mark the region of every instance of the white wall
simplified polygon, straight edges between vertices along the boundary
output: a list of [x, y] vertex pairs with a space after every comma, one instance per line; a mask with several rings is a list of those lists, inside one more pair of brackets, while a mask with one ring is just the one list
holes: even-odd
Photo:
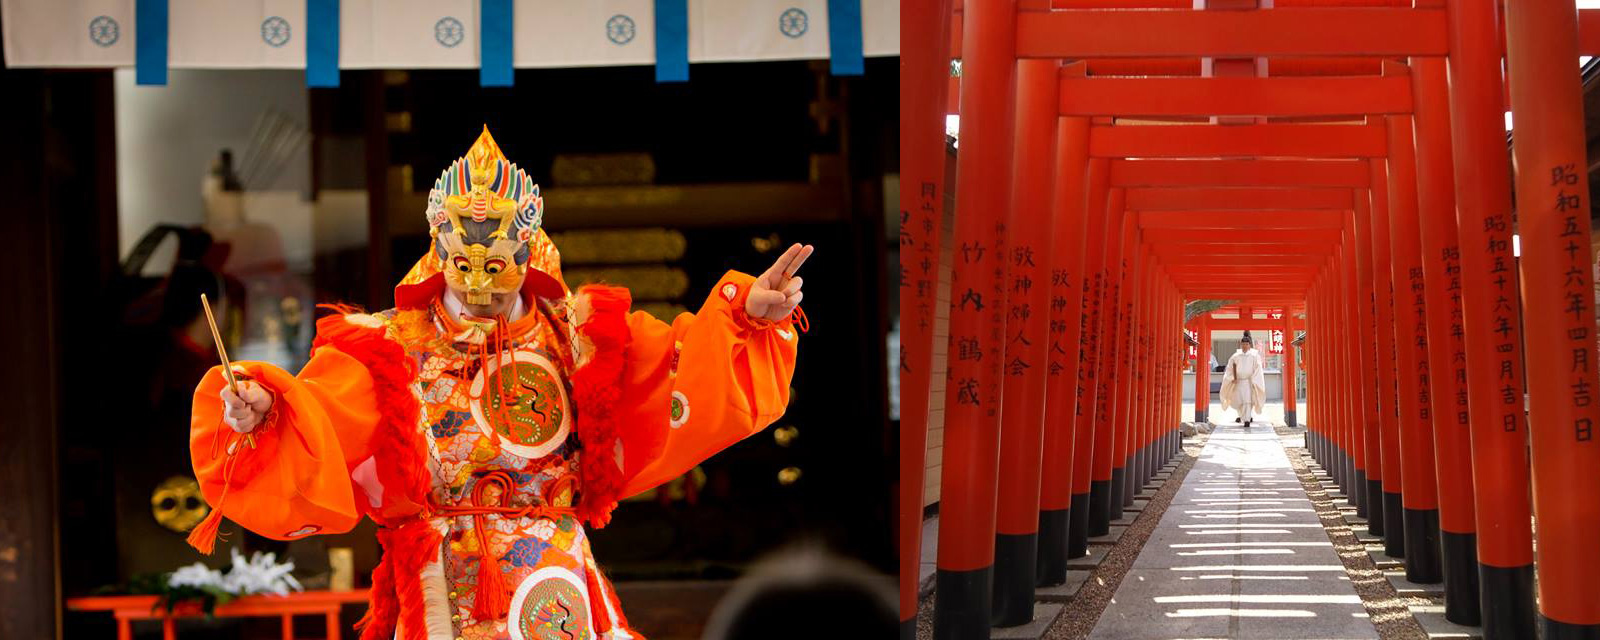
[[[115, 70], [116, 129], [120, 249], [124, 256], [148, 229], [160, 222], [194, 225], [204, 222], [200, 189], [202, 180], [221, 148], [232, 148], [236, 167], [242, 160], [257, 119], [266, 111], [276, 110], [303, 127], [308, 126], [308, 98], [303, 71], [196, 70], [171, 69], [167, 86], [137, 86], [132, 68]], [[310, 149], [302, 146], [274, 180], [257, 186], [267, 190], [292, 192], [296, 200], [303, 201], [310, 189]], [[297, 251], [310, 251], [310, 245], [283, 238], [292, 263]], [[252, 217], [252, 221], [273, 222]], [[157, 257], [151, 263], [164, 263]]]

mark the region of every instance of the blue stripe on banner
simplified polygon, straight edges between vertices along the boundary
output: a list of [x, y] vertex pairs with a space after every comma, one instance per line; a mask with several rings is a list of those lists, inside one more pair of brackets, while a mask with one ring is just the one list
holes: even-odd
[[655, 0], [654, 7], [656, 58], [655, 67], [657, 83], [680, 82], [687, 82], [689, 78], [688, 45], [688, 17], [687, 0]]
[[481, 0], [480, 21], [480, 85], [486, 87], [508, 87], [513, 85], [513, 0]]
[[340, 0], [306, 0], [306, 82], [308, 87], [319, 88], [339, 87]]
[[828, 0], [828, 24], [830, 44], [830, 65], [831, 73], [836, 76], [861, 76], [864, 72], [863, 35], [860, 0]]
[[168, 74], [168, 50], [169, 10], [167, 0], [137, 0], [135, 4], [136, 70], [136, 83], [140, 85], [166, 85]]

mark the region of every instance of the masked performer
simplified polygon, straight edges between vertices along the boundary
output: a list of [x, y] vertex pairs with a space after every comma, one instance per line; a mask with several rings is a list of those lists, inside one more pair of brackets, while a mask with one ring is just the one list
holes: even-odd
[[1224, 410], [1231, 407], [1237, 410], [1240, 415], [1236, 421], [1242, 422], [1245, 427], [1250, 428], [1253, 414], [1264, 413], [1265, 384], [1264, 369], [1261, 355], [1253, 346], [1253, 341], [1247, 331], [1241, 340], [1239, 349], [1231, 356], [1226, 366], [1220, 393]]
[[796, 355], [801, 279], [793, 275], [813, 249], [794, 245], [758, 278], [735, 272], [726, 273], [697, 314], [682, 314], [669, 325], [631, 307], [626, 289], [591, 285], [570, 293], [561, 278], [557, 250], [540, 227], [543, 209], [538, 187], [502, 155], [486, 128], [474, 145], [437, 180], [427, 202], [433, 245], [395, 289], [396, 308], [373, 315], [344, 309], [319, 321], [312, 357], [297, 376], [264, 363], [238, 362], [236, 392], [218, 366], [205, 375], [195, 394], [190, 448], [196, 474], [215, 513], [189, 537], [205, 553], [214, 545], [220, 514], [261, 535], [283, 540], [349, 531], [363, 515], [376, 521], [384, 558], [373, 574], [372, 604], [363, 622], [362, 638], [636, 638], [591, 551], [583, 526], [604, 527], [618, 500], [661, 484], [774, 421], [785, 410]]

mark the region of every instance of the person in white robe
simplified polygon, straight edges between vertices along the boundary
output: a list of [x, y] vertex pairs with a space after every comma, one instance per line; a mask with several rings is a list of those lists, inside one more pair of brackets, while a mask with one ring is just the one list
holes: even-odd
[[1225, 369], [1220, 392], [1221, 399], [1224, 411], [1231, 407], [1239, 413], [1238, 421], [1243, 423], [1245, 427], [1250, 427], [1254, 415], [1264, 413], [1265, 384], [1263, 359], [1259, 351], [1254, 348], [1252, 339], [1247, 332], [1241, 340], [1240, 347], [1229, 359]]

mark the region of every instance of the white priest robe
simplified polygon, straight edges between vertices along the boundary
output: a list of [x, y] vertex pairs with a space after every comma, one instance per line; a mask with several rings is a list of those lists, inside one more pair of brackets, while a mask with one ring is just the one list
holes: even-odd
[[1265, 384], [1264, 371], [1261, 354], [1253, 348], [1248, 351], [1238, 350], [1230, 357], [1224, 374], [1220, 392], [1223, 409], [1234, 408], [1245, 421], [1249, 421], [1252, 414], [1264, 413]]

